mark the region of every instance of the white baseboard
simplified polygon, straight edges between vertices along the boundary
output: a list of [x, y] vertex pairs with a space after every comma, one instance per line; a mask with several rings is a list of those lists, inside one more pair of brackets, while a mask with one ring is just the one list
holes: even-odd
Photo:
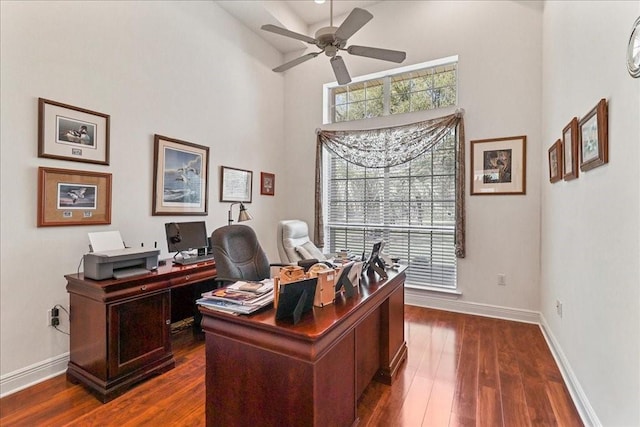
[[555, 338], [544, 316], [540, 314], [540, 323], [541, 329], [553, 356], [561, 372], [561, 374], [585, 426], [590, 426], [599, 427], [603, 425], [598, 418], [593, 408], [587, 398], [579, 382], [570, 365], [559, 344]]
[[0, 377], [0, 398], [4, 397], [63, 373], [66, 371], [69, 360], [69, 352], [63, 354], [29, 366], [13, 372], [4, 375]]
[[405, 304], [461, 313], [538, 324], [556, 362], [578, 412], [585, 426], [601, 427], [602, 425], [581, 386], [559, 344], [553, 335], [544, 317], [540, 312], [462, 301], [458, 300], [457, 297], [444, 294], [441, 296], [405, 288]]
[[460, 295], [450, 296], [446, 294], [436, 295], [422, 291], [405, 288], [405, 302], [406, 304], [468, 314], [478, 315], [488, 317], [538, 324], [540, 323], [540, 313], [535, 311], [519, 309], [462, 301], [456, 298]]

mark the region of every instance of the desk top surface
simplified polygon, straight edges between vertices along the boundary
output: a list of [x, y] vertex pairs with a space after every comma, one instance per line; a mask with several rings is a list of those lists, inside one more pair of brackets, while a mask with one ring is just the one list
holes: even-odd
[[359, 291], [353, 298], [346, 298], [343, 293], [337, 294], [334, 303], [321, 307], [315, 307], [309, 312], [303, 314], [299, 322], [294, 325], [292, 319], [275, 320], [276, 310], [271, 306], [250, 315], [236, 315], [209, 309], [201, 306], [198, 308], [204, 316], [213, 318], [241, 326], [247, 326], [307, 340], [315, 340], [331, 331], [334, 327], [352, 314], [362, 310], [367, 310], [380, 304], [387, 299], [390, 293], [404, 283], [406, 266], [396, 270], [387, 270], [388, 279], [380, 280], [376, 275], [363, 275]]
[[158, 266], [157, 270], [151, 271], [147, 274], [118, 279], [92, 280], [94, 279], [85, 278], [83, 273], [76, 273], [68, 274], [64, 276], [69, 283], [79, 284], [92, 287], [106, 289], [110, 287], [118, 287], [129, 286], [132, 284], [137, 284], [167, 280], [178, 277], [183, 277], [196, 274], [215, 277], [216, 273], [215, 266], [215, 262], [212, 260], [190, 265], [182, 265], [174, 264], [169, 259], [164, 266]]

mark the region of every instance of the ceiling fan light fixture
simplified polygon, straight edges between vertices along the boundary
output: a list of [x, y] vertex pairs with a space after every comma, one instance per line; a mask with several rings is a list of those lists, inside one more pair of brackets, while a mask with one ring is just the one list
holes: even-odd
[[[330, 59], [333, 70], [339, 84], [343, 85], [352, 82], [343, 59], [336, 54], [341, 50], [356, 56], [366, 57], [399, 63], [407, 57], [405, 52], [365, 46], [347, 46], [348, 39], [374, 17], [371, 13], [361, 8], [354, 8], [338, 28], [333, 26], [333, 0], [331, 0], [330, 19], [330, 25], [317, 30], [314, 38], [280, 27], [271, 24], [263, 25], [260, 29], [299, 40], [318, 47], [321, 51], [307, 54], [274, 68], [273, 72], [282, 72], [313, 58], [324, 52]], [[322, 0], [314, 0], [319, 4]]]
[[332, 45], [329, 45], [328, 47], [327, 45], [324, 51], [326, 55], [330, 57], [334, 57], [337, 53], [338, 52], [338, 48]]

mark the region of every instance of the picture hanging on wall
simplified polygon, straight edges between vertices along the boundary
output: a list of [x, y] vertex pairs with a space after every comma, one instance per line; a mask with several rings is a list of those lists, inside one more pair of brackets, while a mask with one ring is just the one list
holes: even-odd
[[261, 195], [265, 195], [274, 196], [275, 194], [275, 174], [265, 172], [261, 172]]
[[154, 184], [152, 210], [152, 215], [207, 215], [208, 193], [209, 147], [203, 146], [155, 134], [154, 139]]
[[580, 170], [586, 171], [608, 163], [608, 114], [607, 101], [603, 98], [598, 103], [588, 114], [581, 119], [579, 123], [580, 153]]
[[94, 225], [111, 223], [111, 194], [112, 174], [84, 171], [39, 167], [38, 172], [38, 209], [37, 226]]
[[109, 164], [109, 138], [110, 116], [105, 114], [45, 99], [39, 97], [38, 142], [38, 157], [50, 158], [107, 165]]
[[479, 140], [471, 141], [471, 195], [520, 195], [526, 193], [526, 136], [518, 136]]
[[563, 161], [564, 179], [566, 181], [578, 178], [578, 121], [575, 116], [563, 130], [562, 142], [563, 150]]
[[251, 203], [252, 199], [252, 171], [246, 170], [223, 166], [221, 166], [220, 195], [220, 202], [238, 202]]
[[550, 183], [554, 183], [562, 179], [562, 141], [558, 139], [548, 150], [549, 174]]

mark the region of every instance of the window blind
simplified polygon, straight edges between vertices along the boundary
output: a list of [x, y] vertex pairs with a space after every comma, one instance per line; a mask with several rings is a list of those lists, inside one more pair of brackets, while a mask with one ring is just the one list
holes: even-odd
[[456, 153], [455, 132], [451, 131], [444, 139], [430, 150], [416, 158], [400, 165], [382, 168], [372, 168], [355, 165], [328, 151], [324, 152], [328, 159], [328, 174], [327, 193], [328, 203], [326, 227], [327, 244], [331, 252], [346, 249], [358, 254], [363, 253], [366, 257], [374, 243], [381, 240], [385, 241], [384, 253], [397, 258], [409, 265], [406, 284], [416, 286], [456, 287], [455, 225], [456, 166]]

